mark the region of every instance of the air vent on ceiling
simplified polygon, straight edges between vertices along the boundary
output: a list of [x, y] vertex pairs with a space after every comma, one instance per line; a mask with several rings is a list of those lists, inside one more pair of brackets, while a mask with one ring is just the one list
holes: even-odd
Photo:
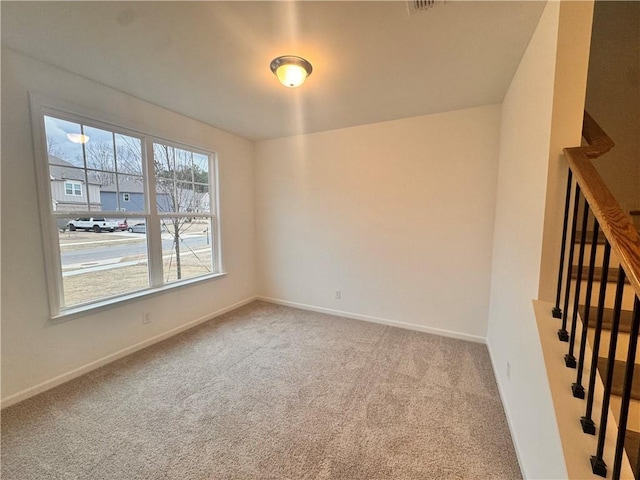
[[409, 14], [414, 14], [419, 12], [428, 10], [438, 4], [442, 4], [446, 0], [407, 0], [407, 6]]

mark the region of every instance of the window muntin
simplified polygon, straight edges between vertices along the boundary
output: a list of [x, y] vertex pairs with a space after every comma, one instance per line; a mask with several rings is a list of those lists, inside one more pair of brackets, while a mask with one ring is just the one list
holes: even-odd
[[[52, 302], [53, 316], [64, 314], [65, 310], [91, 306], [96, 303], [186, 280], [220, 274], [218, 243], [212, 232], [218, 232], [213, 200], [215, 181], [214, 158], [212, 154], [156, 139], [150, 136], [47, 109], [43, 115], [51, 187], [50, 191], [51, 219], [61, 232], [52, 247], [47, 249], [52, 257], [49, 261], [58, 281], [55, 287], [57, 301]], [[87, 193], [71, 206], [56, 200], [53, 184], [64, 175], [74, 186], [68, 191]], [[117, 236], [122, 223], [122, 216], [116, 213], [127, 211], [128, 225], [136, 227], [126, 240], [111, 238]], [[66, 228], [68, 221], [81, 218], [92, 224], [70, 231]], [[157, 169], [156, 148], [162, 148], [165, 153], [166, 169]], [[155, 205], [157, 209], [149, 210], [148, 205]], [[86, 143], [76, 142], [87, 137]], [[75, 134], [75, 142], [68, 134]], [[98, 238], [94, 232], [103, 233]]]

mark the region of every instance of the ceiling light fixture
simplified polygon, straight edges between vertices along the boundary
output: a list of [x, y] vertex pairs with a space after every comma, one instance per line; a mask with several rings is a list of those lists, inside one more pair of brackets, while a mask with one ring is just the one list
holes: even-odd
[[277, 77], [282, 84], [287, 87], [294, 88], [303, 84], [306, 79], [312, 72], [312, 66], [306, 59], [296, 56], [281, 56], [272, 60], [270, 66], [271, 70]]
[[89, 136], [83, 134], [73, 133], [69, 133], [68, 132], [67, 137], [71, 142], [79, 144], [85, 144], [90, 140]]

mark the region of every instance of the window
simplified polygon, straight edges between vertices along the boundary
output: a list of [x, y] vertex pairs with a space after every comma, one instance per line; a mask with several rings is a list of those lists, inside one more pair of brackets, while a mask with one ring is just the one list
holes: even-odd
[[82, 184], [78, 182], [66, 182], [64, 183], [65, 189], [65, 194], [69, 196], [82, 196]]
[[[213, 153], [157, 138], [150, 135], [55, 110], [47, 107], [41, 107], [41, 117], [43, 130], [42, 161], [38, 163], [39, 177], [49, 183], [47, 205], [43, 214], [45, 232], [55, 225], [58, 232], [45, 235], [52, 316], [56, 317], [107, 304], [172, 286], [215, 276], [221, 274], [216, 187], [216, 159]], [[81, 198], [72, 203], [58, 196], [56, 186], [62, 177], [76, 179], [64, 181], [63, 194]], [[127, 211], [127, 220], [123, 224], [121, 212]]]

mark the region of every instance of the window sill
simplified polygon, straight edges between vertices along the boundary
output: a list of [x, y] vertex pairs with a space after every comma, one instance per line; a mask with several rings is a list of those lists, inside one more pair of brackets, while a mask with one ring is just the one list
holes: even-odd
[[116, 297], [109, 298], [89, 304], [65, 309], [58, 314], [51, 317], [50, 322], [54, 324], [62, 323], [71, 320], [89, 315], [94, 314], [113, 308], [119, 307], [143, 298], [148, 298], [153, 296], [163, 294], [178, 289], [207, 281], [225, 277], [228, 273], [222, 272], [185, 280], [177, 281], [161, 287], [151, 288], [131, 293]]

